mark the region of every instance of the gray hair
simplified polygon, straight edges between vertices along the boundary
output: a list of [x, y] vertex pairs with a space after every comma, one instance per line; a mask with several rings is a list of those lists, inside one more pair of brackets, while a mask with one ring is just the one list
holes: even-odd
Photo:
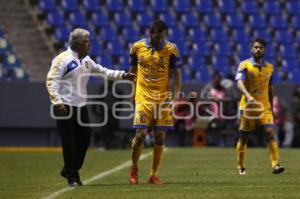
[[69, 39], [69, 43], [70, 47], [72, 50], [76, 50], [76, 46], [82, 43], [85, 37], [89, 37], [90, 35], [89, 31], [86, 30], [81, 28], [77, 28], [73, 30], [70, 34]]

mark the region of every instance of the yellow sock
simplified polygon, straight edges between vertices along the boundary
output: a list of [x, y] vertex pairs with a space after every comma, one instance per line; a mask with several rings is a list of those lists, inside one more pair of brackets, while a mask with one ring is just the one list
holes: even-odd
[[144, 144], [143, 143], [139, 144], [138, 143], [136, 139], [134, 138], [132, 141], [132, 164], [134, 167], [138, 167], [138, 162], [141, 154], [144, 147]]
[[247, 144], [244, 144], [244, 145], [239, 142], [238, 141], [236, 148], [237, 155], [238, 167], [241, 168], [245, 168], [245, 160], [246, 156]]
[[151, 171], [150, 175], [156, 175], [161, 161], [163, 157], [164, 150], [164, 146], [162, 145], [154, 145], [153, 150], [152, 164]]
[[273, 168], [276, 164], [280, 163], [279, 162], [279, 150], [277, 142], [274, 140], [272, 140], [268, 142], [267, 146], [271, 161], [272, 165]]

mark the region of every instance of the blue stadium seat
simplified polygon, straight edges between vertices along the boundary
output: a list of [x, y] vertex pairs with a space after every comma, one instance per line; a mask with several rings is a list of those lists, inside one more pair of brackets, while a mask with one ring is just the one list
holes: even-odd
[[300, 15], [300, 2], [296, 0], [295, 1], [293, 0], [289, 1], [286, 1], [286, 3], [287, 13], [291, 15]]
[[106, 53], [104, 53], [102, 54], [97, 56], [96, 58], [96, 62], [107, 68], [112, 69], [113, 67], [113, 61], [111, 55]]
[[292, 59], [287, 59], [283, 61], [283, 69], [282, 67], [283, 71], [287, 72], [290, 71], [291, 71], [296, 68], [300, 69], [300, 67], [299, 63], [296, 58], [290, 58]]
[[40, 0], [38, 6], [41, 11], [46, 12], [53, 12], [57, 10], [57, 9], [56, 5], [55, 0]]
[[180, 43], [178, 42], [182, 43], [186, 43], [184, 42], [185, 38], [185, 34], [183, 30], [179, 28], [172, 28], [174, 29], [170, 29], [170, 31], [168, 33], [168, 38], [171, 42]]
[[90, 40], [96, 40], [98, 36], [98, 32], [97, 34], [95, 27], [92, 26], [92, 27], [86, 29], [90, 32]]
[[22, 67], [21, 66], [21, 61], [13, 54], [8, 54], [3, 61], [3, 67], [7, 69], [12, 68]]
[[7, 41], [8, 40], [4, 38], [0, 38], [0, 56], [4, 57], [5, 56], [8, 54], [11, 54], [12, 52], [12, 45]]
[[129, 14], [125, 12], [119, 12], [114, 14], [114, 19], [116, 23], [117, 26], [120, 27], [127, 27], [131, 25], [132, 23], [131, 19]]
[[241, 4], [241, 12], [244, 14], [249, 14], [247, 15], [251, 14], [255, 15], [258, 14], [259, 9], [257, 5], [256, 1], [250, 0], [244, 0]]
[[109, 11], [114, 12], [118, 11], [122, 11], [124, 7], [123, 2], [123, 0], [108, 0], [107, 3], [107, 7]]
[[249, 58], [251, 56], [250, 49], [251, 51], [249, 42], [245, 42], [243, 43], [238, 43], [237, 46], [237, 53], [241, 60], [243, 60]]
[[123, 44], [119, 43], [121, 42], [117, 40], [113, 41], [110, 41], [108, 44], [108, 48], [110, 53], [115, 56], [123, 56], [125, 54], [125, 50]]
[[215, 54], [217, 57], [222, 56], [232, 56], [233, 52], [233, 51], [229, 43], [227, 42], [222, 42], [218, 43], [215, 43]]
[[206, 65], [205, 58], [201, 56], [197, 55], [192, 55], [194, 56], [189, 56], [188, 61], [189, 68], [193, 70], [198, 70], [200, 66], [201, 67], [205, 67]]
[[292, 40], [292, 36], [290, 32], [287, 30], [278, 30], [277, 32], [276, 30], [275, 37], [275, 41], [281, 43], [290, 43], [294, 40]]
[[292, 78], [291, 79], [293, 83], [300, 84], [300, 76], [296, 74], [299, 74], [300, 72], [300, 70], [296, 69], [290, 74], [292, 74]]
[[216, 42], [225, 42], [229, 40], [227, 33], [222, 29], [219, 29], [215, 28], [217, 29], [212, 29], [211, 32], [211, 34], [210, 34], [213, 41]]
[[140, 36], [138, 30], [136, 30], [136, 29], [132, 27], [127, 27], [129, 28], [125, 28], [121, 31], [124, 31], [122, 32], [125, 40], [131, 43], [132, 43], [140, 39]]
[[300, 29], [300, 14], [298, 15], [292, 16], [291, 23], [292, 28], [295, 29]]
[[92, 22], [94, 26], [102, 28], [100, 27], [103, 27], [108, 26], [109, 22], [109, 19], [107, 14], [103, 12], [94, 12], [92, 15]]
[[266, 53], [265, 55], [265, 59], [270, 62], [273, 62], [273, 59], [274, 61], [277, 55], [277, 52], [275, 47], [272, 45], [267, 45]]
[[297, 57], [297, 52], [295, 48], [294, 49], [293, 45], [289, 44], [284, 44], [286, 45], [281, 45], [280, 48], [280, 55], [285, 58], [288, 59], [296, 59]]
[[189, 55], [189, 51], [186, 45], [186, 43], [182, 42], [177, 42], [176, 44], [179, 51], [182, 57], [183, 56], [188, 56]]
[[196, 0], [196, 8], [198, 12], [206, 14], [209, 13], [213, 13], [213, 7], [214, 9], [213, 2], [214, 1], [206, 1], [200, 0]]
[[212, 50], [208, 43], [206, 42], [199, 41], [199, 42], [194, 43], [192, 46], [193, 51], [195, 55], [200, 56], [207, 56], [205, 55], [211, 56], [212, 52]]
[[79, 7], [77, 0], [63, 0], [61, 3], [62, 8], [66, 11], [69, 12], [77, 11]]
[[117, 39], [117, 34], [116, 30], [112, 27], [108, 26], [108, 27], [102, 29], [101, 32], [101, 38], [107, 41], [113, 41]]
[[272, 14], [280, 14], [281, 12], [280, 13], [281, 9], [279, 3], [279, 1], [268, 0], [264, 2], [264, 11], [267, 15]]
[[272, 27], [276, 29], [287, 29], [288, 25], [287, 21], [285, 18], [284, 20], [284, 16], [278, 15], [271, 15], [270, 22], [270, 27]]
[[208, 14], [204, 16], [204, 24], [205, 22], [206, 26], [216, 28], [220, 28], [221, 26], [221, 20], [219, 15], [217, 14]]
[[89, 12], [96, 12], [100, 11], [100, 5], [98, 0], [84, 0], [83, 3], [85, 10]]
[[271, 36], [267, 29], [258, 29], [254, 31], [254, 37], [258, 38], [262, 38], [263, 39], [268, 43], [270, 42], [272, 37]]
[[[285, 72], [283, 73], [288, 73], [288, 80], [291, 82], [299, 84], [300, 82], [300, 75], [299, 77], [300, 70], [298, 66], [298, 63], [291, 63], [287, 65], [288, 67], [289, 68], [284, 67], [281, 69]], [[295, 64], [293, 68], [291, 64]]]
[[75, 27], [87, 28], [88, 23], [87, 22], [86, 16], [81, 12], [79, 11], [74, 12], [70, 13], [69, 17], [69, 21], [72, 26]]
[[174, 4], [173, 2], [174, 6], [174, 10], [179, 13], [187, 13], [191, 11], [191, 6], [189, 1], [175, 0]]
[[55, 31], [55, 35], [56, 39], [60, 42], [63, 42], [68, 41], [69, 37], [70, 31], [66, 26], [61, 26], [63, 27], [57, 27]]
[[137, 21], [139, 25], [140, 26], [149, 28], [151, 25], [153, 20], [153, 16], [152, 15], [147, 13], [148, 12], [142, 12], [144, 13], [140, 13], [137, 17]]
[[154, 12], [165, 12], [167, 11], [168, 3], [167, 5], [167, 0], [152, 0], [151, 2], [150, 0], [151, 6]]
[[128, 5], [130, 10], [134, 12], [144, 12], [145, 10], [146, 5], [145, 4], [145, 0], [129, 0]]
[[176, 16], [171, 13], [167, 12], [163, 13], [162, 12], [159, 16], [159, 18], [165, 22], [167, 26], [171, 28], [177, 26], [177, 23]]
[[235, 13], [237, 9], [236, 6], [235, 1], [233, 0], [221, 0], [223, 1], [219, 1], [219, 9], [221, 13], [230, 14]]
[[250, 26], [253, 28], [261, 29], [265, 29], [267, 27], [265, 19], [262, 15], [256, 14], [258, 15], [251, 15], [250, 18]]
[[95, 40], [91, 40], [91, 47], [90, 52], [89, 52], [91, 56], [95, 57], [101, 54], [102, 54], [103, 50], [102, 46]]
[[199, 69], [201, 70], [198, 70], [196, 74], [197, 80], [203, 83], [207, 83], [211, 82], [211, 75], [208, 70], [204, 67], [202, 68]]
[[61, 26], [63, 26], [65, 22], [64, 17], [63, 15], [58, 12], [49, 12], [47, 18], [47, 20], [48, 24], [54, 27]]
[[281, 82], [281, 77], [278, 71], [276, 70], [275, 69], [272, 75], [272, 84], [277, 84]]
[[[123, 47], [123, 43], [127, 45], [140, 39], [140, 31], [144, 31], [149, 28], [155, 18], [160, 18], [165, 21], [170, 29], [168, 39], [176, 44], [184, 57], [187, 55], [190, 68], [187, 68], [188, 72], [192, 70], [199, 71], [194, 65], [204, 65], [206, 58], [213, 57], [222, 59], [214, 62], [213, 66], [226, 64], [228, 60], [223, 62], [223, 57], [234, 56], [243, 60], [250, 57], [250, 40], [254, 37], [259, 37], [267, 41], [268, 47], [266, 54], [266, 59], [275, 60], [276, 58], [289, 60], [297, 57], [300, 40], [300, 2], [296, 0], [282, 1], [267, 0], [263, 1], [255, 0], [221, 0], [217, 1], [201, 0], [178, 0], [172, 1], [166, 0], [64, 0], [39, 0], [38, 8], [46, 14], [49, 25], [55, 30], [54, 34], [58, 41], [67, 44], [70, 27], [81, 27], [91, 29], [92, 40], [91, 56], [96, 57], [103, 54], [110, 58], [109, 62], [117, 62], [117, 57], [121, 57], [119, 61], [126, 70], [128, 66], [125, 62], [127, 50]], [[94, 43], [96, 33], [100, 33], [101, 44]], [[108, 44], [108, 49], [103, 50], [102, 45]], [[222, 68], [223, 72], [228, 72], [229, 68]], [[237, 45], [236, 53], [231, 47]], [[203, 74], [210, 72], [205, 68]], [[133, 25], [138, 25], [139, 29], [135, 29]], [[201, 23], [206, 24], [200, 28]], [[64, 17], [69, 17], [66, 21]], [[199, 75], [199, 80], [203, 81]]]
[[250, 42], [251, 40], [249, 34], [243, 29], [235, 29], [233, 32], [232, 36], [232, 40], [235, 42]]
[[229, 56], [217, 56], [214, 63], [213, 64], [213, 68], [216, 70], [227, 72], [228, 71], [229, 73], [230, 67], [230, 63], [228, 57]]
[[226, 19], [227, 25], [228, 23], [229, 27], [233, 28], [240, 29], [244, 28], [244, 24], [245, 24], [243, 20], [243, 17], [241, 15], [237, 14], [230, 14], [228, 15], [227, 15]]
[[184, 15], [182, 15], [182, 23], [185, 24], [186, 27], [199, 27], [200, 22], [199, 21], [197, 17], [193, 12], [190, 12]]
[[21, 81], [28, 80], [29, 80], [29, 75], [25, 72], [23, 68], [16, 68], [12, 69], [9, 70], [11, 70], [11, 74], [10, 78], [13, 80]]
[[189, 29], [188, 33], [189, 39], [190, 37], [192, 41], [195, 42], [203, 42], [208, 40], [206, 33], [199, 28], [200, 27], [197, 27]]
[[182, 76], [182, 82], [186, 83], [189, 82], [190, 82], [190, 70], [188, 69], [183, 69], [182, 72], [181, 76], [182, 74], [181, 78]]
[[129, 54], [127, 53], [125, 53], [125, 55], [120, 57], [119, 59], [120, 69], [122, 70], [129, 71], [130, 67], [129, 58]]

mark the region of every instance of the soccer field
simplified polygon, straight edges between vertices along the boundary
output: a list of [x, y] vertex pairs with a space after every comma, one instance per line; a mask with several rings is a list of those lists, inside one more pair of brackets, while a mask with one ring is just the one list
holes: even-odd
[[[286, 167], [286, 172], [280, 175], [271, 174], [270, 162], [266, 150], [262, 148], [249, 148], [247, 162], [247, 176], [237, 176], [235, 148], [168, 148], [159, 174], [164, 185], [149, 185], [145, 183], [150, 169], [151, 159], [149, 155], [140, 162], [140, 185], [129, 185], [128, 180], [129, 160], [131, 151], [127, 150], [120, 150], [104, 151], [90, 150], [81, 173], [83, 182], [90, 182], [84, 186], [77, 188], [67, 188], [67, 183], [59, 174], [62, 164], [61, 154], [56, 152], [30, 152], [0, 153], [0, 174], [1, 178], [0, 191], [0, 198], [31, 198], [41, 198], [50, 196], [50, 198], [93, 198], [117, 199], [134, 198], [138, 199], [145, 198], [187, 198], [252, 198], [284, 198], [288, 199], [300, 197], [300, 168], [299, 149], [281, 149], [281, 164]], [[53, 192], [62, 191], [58, 196], [54, 197]], [[91, 179], [98, 174], [99, 179], [95, 180]], [[150, 150], [146, 149], [144, 153], [149, 154]], [[119, 166], [116, 170], [111, 170]]]

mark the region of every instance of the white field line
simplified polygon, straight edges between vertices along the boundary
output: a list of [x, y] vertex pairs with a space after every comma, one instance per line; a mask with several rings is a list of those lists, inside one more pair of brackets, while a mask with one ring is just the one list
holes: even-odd
[[[83, 184], [86, 185], [92, 183], [92, 182], [100, 179], [111, 174], [121, 170], [130, 166], [131, 166], [131, 160], [129, 160], [125, 162], [116, 167], [111, 169], [104, 172], [102, 172], [88, 179], [83, 181]], [[59, 190], [45, 197], [40, 198], [43, 199], [53, 199], [57, 197], [66, 192], [67, 192], [71, 191], [75, 189], [74, 187], [66, 187], [64, 188]], [[141, 155], [140, 160], [144, 160], [145, 159], [153, 153], [151, 152], [144, 154]], [[166, 152], [166, 147], [165, 150]]]

